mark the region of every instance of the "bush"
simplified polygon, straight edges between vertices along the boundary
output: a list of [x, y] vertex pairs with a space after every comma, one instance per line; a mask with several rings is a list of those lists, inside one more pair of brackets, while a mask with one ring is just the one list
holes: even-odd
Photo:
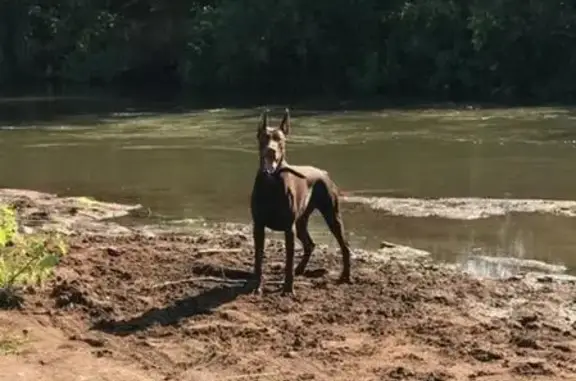
[[64, 241], [58, 233], [19, 234], [15, 210], [5, 206], [0, 206], [0, 305], [11, 304], [14, 299], [15, 291], [20, 286], [40, 284], [52, 274], [54, 268], [59, 262], [62, 256], [67, 255], [67, 247]]
[[202, 94], [206, 91], [248, 95], [247, 91], [285, 97], [289, 95], [375, 95], [462, 100], [574, 100], [576, 96], [576, 3], [564, 0], [390, 0], [272, 1], [238, 0], [167, 1], [135, 0], [125, 2], [75, 0], [0, 1], [0, 13], [4, 21], [0, 26], [0, 84], [36, 84], [44, 79], [54, 83], [113, 84], [135, 85], [139, 94], [143, 84], [150, 84], [149, 92], [156, 93], [158, 84], [185, 86]]

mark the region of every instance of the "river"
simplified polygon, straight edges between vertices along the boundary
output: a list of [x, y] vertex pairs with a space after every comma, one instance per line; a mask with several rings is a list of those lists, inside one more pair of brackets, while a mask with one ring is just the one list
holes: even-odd
[[[292, 129], [288, 147], [289, 161], [294, 164], [313, 164], [327, 169], [342, 189], [352, 196], [344, 205], [345, 226], [355, 247], [376, 249], [382, 240], [411, 246], [428, 251], [436, 258], [498, 275], [513, 271], [509, 266], [477, 258], [500, 257], [537, 260], [566, 267], [569, 273], [576, 273], [576, 204], [543, 203], [537, 200], [576, 200], [576, 148], [575, 111], [569, 108], [429, 109], [422, 108], [361, 111], [293, 110]], [[249, 196], [257, 164], [255, 133], [259, 111], [255, 108], [231, 108], [193, 109], [179, 105], [166, 109], [146, 109], [135, 102], [95, 99], [0, 98], [0, 170], [3, 187], [27, 188], [69, 195], [87, 195], [105, 200], [143, 204], [157, 216], [168, 219], [203, 219], [219, 221], [249, 222]], [[316, 214], [312, 221], [312, 234], [318, 242], [333, 243], [320, 217]], [[441, 203], [431, 204], [430, 198], [450, 198]], [[522, 199], [514, 205], [506, 200]], [[279, 111], [273, 120], [278, 123]]]

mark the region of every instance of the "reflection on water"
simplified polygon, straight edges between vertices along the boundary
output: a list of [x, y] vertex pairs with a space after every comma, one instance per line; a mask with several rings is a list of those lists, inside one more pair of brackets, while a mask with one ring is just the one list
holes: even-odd
[[[0, 169], [3, 187], [23, 187], [74, 195], [90, 195], [108, 200], [142, 203], [158, 215], [177, 219], [203, 217], [209, 220], [249, 221], [248, 200], [256, 168], [255, 133], [259, 109], [201, 109], [182, 112], [184, 105], [171, 105], [168, 111], [153, 107], [141, 107], [134, 102], [73, 100], [57, 102], [29, 102], [0, 99]], [[572, 128], [576, 115], [573, 110], [544, 108], [487, 110], [404, 110], [324, 112], [297, 109], [293, 111], [292, 134], [289, 138], [288, 154], [290, 162], [317, 165], [328, 170], [344, 191], [362, 191], [361, 196], [414, 197], [478, 197], [576, 200], [576, 177], [574, 173], [576, 132]], [[500, 256], [541, 260], [576, 270], [575, 239], [576, 218], [538, 214], [514, 213], [474, 220], [395, 216], [360, 205], [345, 203], [345, 225], [356, 247], [377, 248], [381, 239], [428, 250], [438, 259], [465, 263], [470, 256]], [[312, 218], [312, 234], [317, 241], [334, 243], [320, 216]]]

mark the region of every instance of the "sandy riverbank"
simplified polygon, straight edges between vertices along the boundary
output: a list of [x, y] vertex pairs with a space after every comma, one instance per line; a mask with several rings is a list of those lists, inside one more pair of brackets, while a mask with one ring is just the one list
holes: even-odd
[[[87, 379], [116, 381], [173, 380], [489, 380], [575, 379], [576, 375], [576, 286], [572, 280], [561, 281], [550, 277], [480, 280], [433, 262], [414, 249], [392, 245], [379, 253], [356, 253], [353, 285], [335, 285], [340, 266], [338, 251], [330, 247], [319, 248], [311, 261], [308, 275], [297, 279], [295, 300], [279, 297], [277, 284], [268, 284], [263, 297], [251, 296], [241, 282], [251, 275], [252, 245], [249, 226], [213, 225], [189, 234], [177, 234], [169, 229], [125, 227], [105, 219], [134, 211], [139, 207], [102, 203], [86, 198], [61, 198], [32, 191], [0, 190], [0, 201], [16, 205], [26, 230], [57, 229], [69, 234], [71, 253], [57, 269], [57, 277], [44, 287], [28, 290], [22, 311], [0, 311], [1, 380], [70, 380]], [[266, 277], [273, 282], [283, 279], [283, 242], [267, 241]]]

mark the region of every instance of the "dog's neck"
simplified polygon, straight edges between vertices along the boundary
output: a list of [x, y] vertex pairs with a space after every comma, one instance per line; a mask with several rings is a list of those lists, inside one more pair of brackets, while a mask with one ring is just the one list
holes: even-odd
[[274, 173], [277, 173], [281, 171], [287, 167], [289, 167], [289, 165], [286, 158], [286, 154], [284, 153], [281, 158], [278, 164]]
[[301, 178], [306, 178], [306, 176], [295, 169], [289, 165], [286, 159], [285, 154], [280, 161], [274, 172], [270, 173], [267, 173], [263, 171], [262, 172], [264, 175], [270, 178], [275, 178], [283, 172], [287, 171]]

